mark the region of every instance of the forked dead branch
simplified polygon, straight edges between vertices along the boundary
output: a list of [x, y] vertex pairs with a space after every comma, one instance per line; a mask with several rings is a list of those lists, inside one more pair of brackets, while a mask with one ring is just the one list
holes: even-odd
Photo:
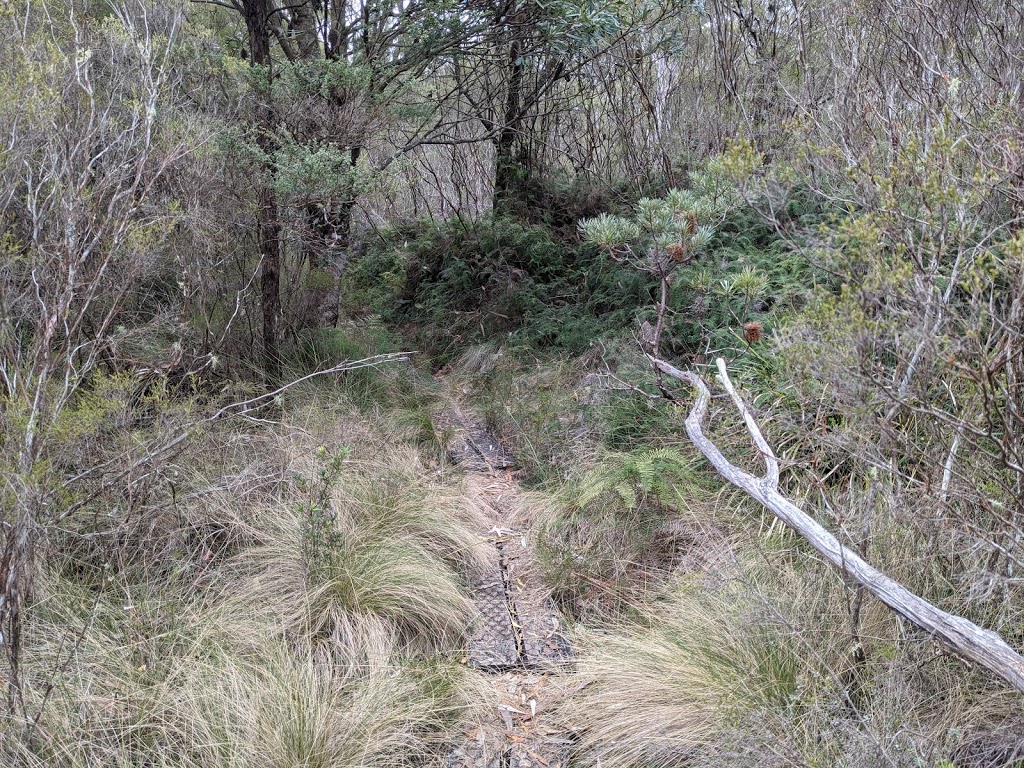
[[685, 428], [690, 439], [722, 477], [752, 497], [800, 535], [831, 564], [863, 587], [900, 616], [949, 646], [960, 658], [986, 668], [1024, 694], [1024, 658], [995, 632], [983, 628], [964, 618], [943, 611], [872, 566], [854, 551], [845, 546], [826, 529], [778, 491], [779, 462], [750, 412], [730, 380], [724, 359], [717, 358], [718, 377], [739, 411], [758, 450], [764, 457], [766, 468], [764, 477], [757, 477], [732, 464], [702, 431], [712, 393], [705, 382], [695, 373], [681, 370], [662, 360], [651, 359], [655, 369], [697, 389], [697, 398], [685, 421]]

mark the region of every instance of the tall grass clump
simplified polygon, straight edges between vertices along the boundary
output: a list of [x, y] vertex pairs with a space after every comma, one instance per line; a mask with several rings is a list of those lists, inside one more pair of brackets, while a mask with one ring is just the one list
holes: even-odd
[[25, 637], [26, 656], [19, 695], [27, 717], [0, 717], [0, 764], [29, 768], [83, 768], [100, 764], [124, 768], [141, 765], [166, 766], [188, 765], [171, 746], [187, 741], [187, 727], [172, 705], [175, 694], [175, 670], [203, 630], [204, 617], [183, 605], [175, 605], [170, 595], [153, 586], [112, 581], [99, 594], [69, 581], [49, 567], [40, 573]]
[[578, 636], [580, 693], [563, 703], [564, 714], [580, 731], [572, 765], [659, 768], [742, 766], [840, 765], [849, 767], [994, 764], [943, 761], [985, 742], [983, 736], [1007, 732], [1007, 711], [1020, 711], [1011, 691], [999, 691], [923, 637], [909, 635], [883, 606], [869, 602], [861, 606], [856, 630], [851, 630], [851, 610], [855, 596], [837, 575], [814, 563], [798, 564], [786, 550], [774, 550], [760, 562], [748, 554], [728, 568], [688, 576], [660, 600], [608, 630], [589, 629]]
[[[581, 637], [580, 672], [586, 687], [570, 703], [571, 716], [582, 730], [576, 756], [581, 766], [670, 767], [709, 764], [727, 748], [733, 732], [757, 715], [766, 734], [781, 720], [796, 724], [831, 682], [823, 667], [836, 653], [825, 631], [808, 644], [784, 606], [762, 601], [756, 590], [739, 580], [702, 580], [696, 573], [678, 585], [663, 603], [608, 632], [588, 632]], [[825, 603], [818, 607], [835, 609], [822, 594], [808, 595], [806, 586], [801, 594], [788, 599]]]
[[49, 550], [36, 578], [24, 633], [19, 710], [28, 716], [0, 718], [0, 764], [24, 768], [149, 767], [153, 768], [424, 765], [444, 746], [456, 720], [472, 709], [461, 659], [474, 610], [467, 596], [468, 577], [483, 561], [481, 510], [460, 481], [443, 483], [403, 426], [378, 413], [354, 418], [350, 402], [305, 411], [290, 402], [277, 432], [255, 440], [247, 424], [203, 437], [209, 457], [175, 467], [178, 488], [167, 504], [152, 503], [130, 534], [101, 532], [132, 550], [132, 568], [104, 558], [104, 548]]
[[364, 616], [385, 619], [406, 642], [426, 647], [454, 647], [474, 614], [467, 593], [468, 576], [481, 559], [481, 542], [473, 523], [479, 511], [460, 491], [443, 488], [424, 479], [425, 469], [414, 449], [397, 448], [363, 459], [332, 454], [322, 446], [315, 450], [313, 471], [298, 480], [294, 493], [262, 511], [254, 523], [256, 544], [236, 560], [237, 577], [230, 590], [240, 602], [264, 613], [287, 632], [304, 639], [335, 634]]
[[348, 768], [423, 764], [445, 726], [457, 715], [460, 707], [453, 668], [435, 665], [416, 667], [403, 663], [401, 642], [385, 622], [362, 622], [343, 640], [294, 649], [275, 639], [258, 656], [234, 653], [198, 662], [183, 688], [180, 706], [191, 725], [190, 753], [192, 764], [215, 768], [293, 766], [308, 768]]
[[266, 618], [219, 599], [175, 611], [169, 595], [122, 594], [122, 600], [92, 599], [65, 582], [48, 578], [31, 626], [34, 653], [26, 679], [33, 683], [24, 692], [33, 720], [0, 720], [0, 763], [21, 768], [84, 768], [91, 766], [182, 768], [272, 768], [278, 766], [349, 768], [364, 766], [423, 765], [444, 740], [446, 731], [470, 706], [462, 692], [462, 667], [434, 658], [411, 663], [404, 640], [388, 620], [369, 617], [350, 623], [346, 632], [309, 644], [293, 642]]

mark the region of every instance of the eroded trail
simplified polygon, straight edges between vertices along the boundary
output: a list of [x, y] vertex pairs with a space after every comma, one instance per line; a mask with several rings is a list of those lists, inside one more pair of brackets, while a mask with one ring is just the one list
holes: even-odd
[[567, 766], [570, 740], [565, 726], [548, 718], [548, 707], [565, 686], [565, 676], [571, 673], [573, 654], [564, 632], [564, 622], [539, 582], [522, 509], [522, 491], [515, 477], [515, 458], [483, 427], [482, 421], [466, 408], [453, 404], [442, 417], [443, 427], [451, 433], [447, 451], [453, 460], [467, 471], [471, 491], [485, 509], [490, 529], [479, 532], [490, 544], [491, 563], [473, 586], [473, 596], [480, 613], [470, 633], [468, 664], [488, 674], [487, 694], [494, 718], [465, 734], [465, 740], [444, 761], [449, 768], [525, 768]]

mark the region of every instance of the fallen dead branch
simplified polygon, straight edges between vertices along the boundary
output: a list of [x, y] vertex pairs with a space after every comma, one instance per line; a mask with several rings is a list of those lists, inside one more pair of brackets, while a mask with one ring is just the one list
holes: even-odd
[[869, 592], [899, 615], [947, 645], [960, 657], [987, 669], [1024, 694], [1024, 658], [995, 632], [983, 628], [964, 618], [943, 611], [872, 566], [854, 551], [846, 547], [826, 529], [778, 491], [779, 462], [750, 412], [730, 381], [724, 359], [718, 358], [717, 363], [720, 381], [738, 409], [756, 446], [763, 456], [766, 464], [765, 476], [759, 478], [730, 463], [703, 431], [711, 394], [703, 380], [694, 373], [680, 370], [663, 360], [651, 359], [655, 369], [697, 389], [697, 399], [685, 420], [685, 427], [689, 438], [725, 479], [748, 494], [804, 538], [826, 560]]

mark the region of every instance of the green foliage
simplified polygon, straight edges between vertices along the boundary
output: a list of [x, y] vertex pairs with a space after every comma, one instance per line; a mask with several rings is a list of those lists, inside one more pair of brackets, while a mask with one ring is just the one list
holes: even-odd
[[687, 489], [695, 487], [697, 480], [689, 459], [672, 448], [663, 447], [637, 451], [626, 455], [610, 467], [603, 466], [588, 474], [582, 482], [576, 504], [580, 507], [586, 507], [608, 492], [616, 494], [624, 508], [631, 511], [636, 509], [642, 504], [653, 503], [668, 506], [679, 503], [681, 485]]
[[549, 38], [552, 49], [563, 55], [591, 48], [620, 32], [636, 6], [617, 0], [550, 0], [540, 5], [546, 13], [538, 25]]
[[592, 219], [584, 220], [580, 225], [581, 234], [585, 239], [599, 247], [612, 248], [622, 243], [640, 238], [640, 228], [638, 224], [623, 217], [603, 213]]
[[330, 451], [324, 446], [318, 446], [315, 452], [316, 469], [312, 477], [308, 478], [300, 474], [295, 477], [296, 486], [307, 496], [299, 503], [298, 512], [303, 522], [302, 539], [304, 556], [312, 568], [323, 567], [333, 552], [341, 543], [341, 533], [338, 529], [336, 516], [332, 504], [333, 487], [342, 472], [343, 464], [351, 451], [347, 447], [335, 452]]
[[[724, 212], [722, 205], [688, 190], [672, 189], [662, 199], [644, 198], [637, 202], [632, 218], [603, 214], [598, 217], [581, 221], [579, 227], [584, 239], [602, 248], [614, 257], [620, 257], [640, 268], [659, 273], [667, 271], [671, 262], [688, 261], [703, 252], [713, 237], [718, 219]], [[670, 254], [667, 264], [664, 251], [675, 244], [682, 250]]]
[[[677, 436], [681, 427], [683, 413], [666, 402], [651, 399], [634, 392], [617, 390], [609, 393], [606, 401], [593, 409], [600, 424], [602, 439], [608, 448], [619, 450], [637, 448]], [[637, 367], [637, 383], [649, 383], [650, 378]]]
[[641, 603], [652, 586], [661, 583], [678, 553], [666, 533], [666, 523], [684, 507], [689, 496], [700, 493], [700, 480], [694, 470], [692, 458], [668, 447], [608, 455], [557, 495], [555, 503], [538, 524], [537, 545], [543, 575], [563, 609], [580, 618], [613, 614]]
[[[662, 320], [658, 295], [640, 309], [640, 319], [659, 329], [664, 322], [665, 338], [658, 340], [660, 353], [667, 351], [701, 360], [718, 355], [734, 357], [744, 354], [764, 336], [764, 327], [774, 306], [784, 313], [800, 300], [812, 275], [806, 259], [749, 207], [741, 204], [737, 188], [725, 178], [720, 161], [691, 174], [692, 189], [672, 189], [662, 198], [641, 198], [630, 217], [606, 214], [579, 222], [580, 235], [614, 260], [660, 280], [667, 300]], [[795, 196], [786, 208], [788, 215], [815, 220], [813, 205], [808, 212]]]
[[365, 257], [351, 267], [348, 277], [352, 303], [372, 306], [387, 322], [412, 326], [420, 346], [431, 352], [438, 363], [447, 362], [462, 350], [485, 339], [507, 337], [513, 344], [532, 349], [557, 349], [572, 353], [582, 351], [595, 339], [625, 325], [645, 288], [645, 280], [601, 259], [593, 249], [559, 241], [545, 228], [510, 219], [494, 218], [471, 224], [463, 220], [394, 232], [369, 248]]
[[351, 98], [370, 85], [373, 73], [372, 68], [363, 64], [354, 64], [343, 58], [333, 59], [308, 57], [296, 61], [284, 63], [277, 68], [273, 84], [277, 97], [292, 103], [299, 102], [311, 97], [326, 100], [337, 98], [342, 100]]
[[[786, 242], [750, 208], [736, 204], [735, 191], [716, 173], [694, 172], [694, 190], [672, 190], [663, 198], [646, 198], [638, 202], [631, 217], [607, 212], [571, 222], [556, 216], [550, 224], [528, 224], [505, 216], [414, 225], [389, 232], [348, 269], [346, 293], [352, 311], [369, 307], [389, 323], [414, 334], [416, 346], [430, 353], [440, 366], [479, 342], [498, 339], [528, 352], [580, 354], [599, 340], [623, 334], [636, 317], [653, 322], [659, 274], [667, 266], [671, 284], [667, 323], [667, 345], [673, 354], [706, 354], [709, 349], [734, 355], [749, 349], [742, 325], [753, 320], [768, 327], [802, 300], [814, 276], [804, 256]], [[812, 222], [820, 214], [812, 202], [793, 195], [791, 216]], [[564, 201], [555, 210], [585, 209], [584, 188], [566, 188]], [[576, 225], [586, 242], [579, 244], [567, 225]], [[615, 209], [610, 199], [599, 199], [598, 204]]]
[[281, 141], [274, 158], [276, 173], [273, 180], [276, 190], [280, 194], [306, 201], [310, 200], [351, 199], [360, 192], [359, 185], [365, 184], [369, 172], [357, 165], [353, 165], [351, 151], [335, 145], [321, 146], [312, 146], [292, 140]]

